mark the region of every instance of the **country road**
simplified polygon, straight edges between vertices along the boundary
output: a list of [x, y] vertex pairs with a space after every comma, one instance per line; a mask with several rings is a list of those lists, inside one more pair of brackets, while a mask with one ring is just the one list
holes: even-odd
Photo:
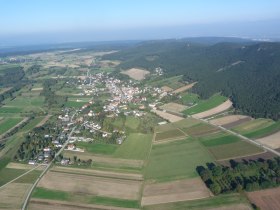
[[[61, 154], [69, 142], [72, 135], [76, 128], [76, 127], [77, 126], [73, 127], [70, 133], [67, 138], [67, 139], [59, 151], [56, 153], [54, 158], [53, 159], [47, 166], [35, 182], [32, 186], [27, 195], [25, 199], [24, 203], [22, 207], [22, 210], [25, 210], [27, 206], [28, 202], [33, 191], [37, 185], [40, 180], [50, 168], [53, 162], [56, 158], [58, 156]], [[71, 117], [71, 121], [72, 121], [74, 116], [76, 113]]]

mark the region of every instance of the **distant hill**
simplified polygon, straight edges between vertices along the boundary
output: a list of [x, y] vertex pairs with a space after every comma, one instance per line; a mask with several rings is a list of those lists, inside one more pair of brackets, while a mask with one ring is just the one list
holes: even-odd
[[189, 81], [198, 81], [197, 85], [194, 86], [193, 91], [199, 94], [203, 98], [207, 98], [216, 92], [220, 92], [224, 95], [231, 98], [235, 107], [244, 113], [256, 117], [266, 117], [274, 119], [280, 119], [280, 43], [264, 42], [253, 42], [248, 40], [244, 40], [221, 38], [203, 38], [192, 39], [170, 40], [142, 42], [134, 46], [109, 55], [105, 55], [103, 59], [111, 59], [124, 61], [118, 66], [120, 70], [135, 67], [140, 67], [151, 70], [157, 67], [162, 67], [168, 76], [180, 75], [184, 75], [184, 80]]

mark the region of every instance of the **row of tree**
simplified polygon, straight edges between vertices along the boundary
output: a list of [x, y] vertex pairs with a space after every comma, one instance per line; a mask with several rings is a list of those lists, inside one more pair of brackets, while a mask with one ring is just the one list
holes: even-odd
[[280, 185], [280, 159], [278, 156], [277, 158], [265, 160], [261, 159], [249, 161], [240, 162], [236, 162], [231, 159], [231, 166], [229, 167], [227, 166], [217, 165], [213, 163], [208, 163], [206, 167], [202, 166], [198, 166], [196, 169], [202, 179], [210, 190], [216, 195], [222, 193], [235, 192], [239, 192], [243, 190], [247, 191], [251, 191], [268, 188], [275, 187]]

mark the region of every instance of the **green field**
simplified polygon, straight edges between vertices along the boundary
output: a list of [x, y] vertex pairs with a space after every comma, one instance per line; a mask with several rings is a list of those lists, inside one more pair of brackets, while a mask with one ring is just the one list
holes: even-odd
[[255, 138], [253, 139], [260, 138], [261, 138], [272, 134], [280, 130], [280, 121], [279, 121], [275, 123], [266, 127], [260, 129], [256, 131], [251, 132], [244, 134], [246, 137], [251, 138]]
[[150, 79], [152, 80], [148, 81], [148, 85], [149, 83], [150, 85], [158, 87], [167, 86], [173, 89], [176, 89], [182, 87], [184, 84], [179, 81], [182, 79], [182, 76], [175, 76], [173, 77], [166, 78], [162, 78]]
[[175, 141], [170, 143], [157, 145], [153, 145], [148, 164], [145, 170], [145, 178], [158, 181], [164, 181], [180, 179], [184, 178], [188, 178], [197, 177], [196, 167], [199, 165], [204, 165], [208, 162], [214, 161], [213, 160], [206, 150], [201, 146], [199, 142], [194, 140], [188, 139], [189, 140]]
[[215, 146], [208, 147], [208, 149], [213, 155], [217, 160], [229, 159], [234, 158], [245, 156], [247, 156], [263, 152], [264, 151], [260, 148], [256, 146], [251, 144], [244, 141], [239, 141], [232, 143], [228, 144], [224, 144]]
[[95, 154], [100, 154], [109, 155], [113, 154], [118, 147], [118, 145], [112, 144], [93, 143], [83, 142], [77, 142], [76, 145], [80, 148], [84, 148], [87, 152]]
[[12, 113], [12, 114], [16, 113], [20, 113], [23, 109], [18, 107], [12, 107], [4, 106], [0, 108], [0, 113]]
[[139, 208], [140, 206], [139, 201], [135, 200], [130, 200], [113, 198], [100, 196], [87, 195], [87, 194], [80, 195], [68, 192], [66, 192], [58, 190], [52, 190], [40, 187], [37, 187], [33, 192], [32, 197], [34, 198], [45, 199], [56, 200], [69, 201], [87, 204], [97, 204], [101, 205], [112, 206], [128, 208]]
[[230, 193], [232, 194], [221, 195], [203, 199], [194, 200], [178, 202], [164, 204], [160, 204], [148, 206], [146, 206], [142, 209], [147, 210], [180, 210], [184, 209], [191, 210], [215, 209], [223, 209], [223, 207], [226, 209], [235, 209], [234, 205], [241, 204], [248, 206], [249, 207], [245, 209], [249, 209], [251, 208], [249, 202], [244, 195], [236, 194]]
[[129, 208], [139, 208], [140, 206], [140, 205], [139, 201], [135, 200], [131, 200], [119, 199], [106, 197], [96, 196], [90, 199], [90, 203], [104, 205], [120, 207]]
[[203, 145], [207, 147], [211, 147], [221, 145], [234, 143], [240, 141], [240, 139], [236, 136], [230, 135], [226, 135], [228, 136], [223, 136], [218, 138], [210, 139], [205, 139], [203, 140], [202, 138], [201, 142]]
[[15, 181], [17, 183], [29, 183], [31, 184], [35, 182], [42, 172], [43, 171], [38, 170], [34, 170], [32, 171], [20, 178]]
[[[126, 116], [125, 125], [125, 126], [128, 131], [132, 131], [133, 132], [137, 131], [137, 129], [140, 123], [140, 119], [138, 118], [137, 118], [130, 116]], [[117, 129], [122, 129], [122, 119], [119, 117], [114, 120], [112, 124], [114, 125], [112, 126], [119, 128]]]
[[5, 106], [0, 108], [0, 113], [9, 113], [14, 114], [24, 112], [38, 112], [45, 111], [42, 109], [44, 102], [44, 97], [40, 96], [25, 96], [21, 95], [23, 96], [18, 96], [13, 100], [6, 100], [5, 102]]
[[62, 200], [70, 200], [70, 195], [69, 193], [57, 190], [49, 190], [44, 188], [38, 187], [36, 187], [32, 194], [32, 197], [35, 198], [45, 199]]
[[7, 118], [9, 119], [5, 119], [0, 122], [0, 135], [4, 133], [15, 126], [20, 122], [22, 121], [22, 118]]
[[44, 118], [45, 117], [37, 117], [33, 119], [20, 130], [20, 131], [24, 132], [28, 131], [32, 129], [41, 122]]
[[193, 125], [195, 126], [184, 128], [181, 129], [186, 133], [191, 136], [198, 136], [207, 135], [218, 131], [219, 130], [218, 128], [208, 124], [204, 123], [201, 123], [197, 124]]
[[0, 172], [0, 186], [1, 186], [10, 181], [14, 179], [27, 171], [28, 170], [19, 169], [3, 168]]
[[70, 100], [68, 98], [68, 100], [65, 104], [66, 107], [69, 107], [80, 108], [84, 105], [88, 103], [88, 99], [87, 101], [81, 100], [82, 101]]
[[188, 106], [192, 106], [193, 105], [199, 103], [200, 100], [198, 95], [193, 93], [185, 93], [181, 95], [181, 100], [180, 98], [181, 103]]
[[115, 157], [119, 158], [130, 159], [143, 160], [147, 158], [150, 150], [152, 140], [152, 136], [151, 134], [131, 133], [123, 143], [123, 144], [119, 146], [119, 148], [115, 151], [114, 156]]
[[182, 138], [186, 137], [186, 135], [178, 129], [171, 129], [173, 130], [164, 131], [166, 132], [156, 133], [155, 141], [160, 141], [168, 139], [175, 139]]
[[273, 121], [274, 120], [259, 118], [261, 119], [258, 119], [243, 123], [242, 124], [235, 127], [232, 130], [241, 134], [249, 138], [259, 138], [267, 136], [276, 132], [280, 130], [280, 121], [277, 122]]
[[227, 99], [227, 98], [218, 94], [213, 95], [213, 96], [206, 100], [200, 100], [198, 104], [195, 106], [190, 108], [183, 111], [183, 113], [187, 115], [191, 115], [206, 111], [210, 109], [214, 108], [219, 105], [226, 101]]

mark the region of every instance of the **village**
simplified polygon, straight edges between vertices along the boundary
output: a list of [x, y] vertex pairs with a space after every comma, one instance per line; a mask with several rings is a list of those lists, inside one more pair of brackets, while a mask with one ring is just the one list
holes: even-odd
[[[72, 79], [71, 85], [79, 91], [78, 96], [82, 98], [75, 101], [80, 103], [85, 96], [89, 100], [78, 108], [72, 108], [66, 107], [61, 110], [61, 114], [57, 118], [57, 125], [61, 126], [60, 130], [61, 134], [51, 138], [51, 144], [47, 147], [43, 148], [41, 152], [35, 157], [29, 160], [29, 164], [46, 163], [50, 162], [54, 156], [55, 152], [61, 147], [67, 138], [67, 134], [75, 126], [76, 128], [74, 133], [69, 139], [64, 151], [76, 152], [78, 157], [80, 153], [85, 152], [86, 148], [81, 148], [77, 146], [80, 142], [92, 144], [97, 143], [104, 143], [120, 145], [126, 140], [127, 134], [124, 126], [113, 126], [109, 124], [107, 119], [125, 118], [128, 116], [139, 119], [152, 111], [157, 110], [157, 105], [162, 98], [168, 95], [172, 95], [172, 92], [163, 88], [159, 88], [145, 85], [141, 85], [138, 81], [128, 80], [122, 80], [106, 73], [102, 73], [90, 74], [88, 71], [85, 76], [78, 76], [74, 83]], [[73, 163], [70, 159], [61, 157], [57, 158], [61, 165], [67, 165]], [[156, 68], [155, 73], [162, 76], [163, 72], [162, 69]], [[103, 95], [109, 96], [105, 100], [101, 101], [99, 99]], [[50, 134], [45, 134], [45, 139], [49, 138]], [[166, 120], [158, 123], [165, 124]]]

